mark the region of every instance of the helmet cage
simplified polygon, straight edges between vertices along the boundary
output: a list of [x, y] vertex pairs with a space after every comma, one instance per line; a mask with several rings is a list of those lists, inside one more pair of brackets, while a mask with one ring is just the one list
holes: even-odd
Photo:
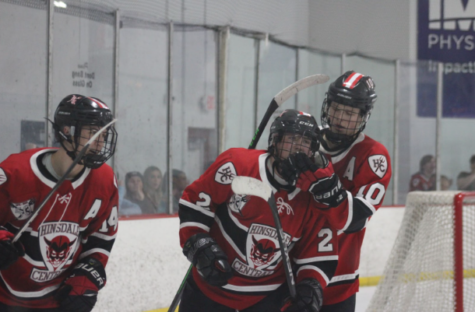
[[[365, 128], [366, 124], [370, 118], [373, 107], [376, 100], [377, 96], [374, 90], [375, 85], [371, 77], [367, 76], [363, 76], [353, 71], [348, 71], [337, 79], [330, 85], [322, 106], [321, 115], [321, 122], [323, 127], [328, 129], [325, 133], [327, 139], [333, 143], [341, 145], [351, 144]], [[360, 120], [354, 127], [338, 132], [332, 131], [332, 126], [331, 121], [336, 119], [331, 115], [330, 108], [333, 102], [346, 106], [359, 109], [360, 116]]]
[[[268, 145], [268, 150], [270, 154], [274, 156], [277, 160], [281, 161], [287, 158], [291, 153], [303, 152], [307, 153], [309, 157], [313, 157], [319, 148], [319, 142], [317, 133], [319, 130], [315, 118], [309, 114], [301, 113], [295, 110], [286, 110], [273, 123], [270, 130]], [[286, 156], [282, 156], [285, 152]], [[281, 143], [278, 148], [279, 143]]]
[[[344, 145], [351, 144], [365, 128], [368, 121], [371, 115], [371, 111], [367, 111], [365, 114], [360, 108], [359, 117], [359, 121], [355, 122], [355, 127], [347, 127], [346, 130], [340, 132], [332, 131], [332, 124], [331, 120], [335, 120], [336, 118], [335, 110], [333, 110], [333, 116], [330, 110], [332, 102], [327, 100], [327, 97], [322, 104], [321, 117], [321, 121], [322, 127], [326, 129], [325, 134], [326, 138], [332, 142], [338, 145]], [[345, 117], [341, 116], [337, 118], [345, 120]]]
[[[70, 97], [62, 101], [55, 112], [54, 125], [55, 135], [56, 139], [66, 151], [69, 156], [74, 160], [83, 146], [96, 132], [114, 119], [111, 112], [108, 108], [89, 107], [74, 105], [64, 105], [63, 102]], [[96, 148], [90, 146], [88, 151], [78, 163], [92, 169], [98, 168], [113, 156], [115, 151], [117, 140], [117, 132], [112, 124], [96, 139]], [[69, 133], [64, 133], [64, 127], [70, 127]], [[83, 97], [86, 99], [98, 99]], [[90, 127], [90, 131], [86, 130]]]

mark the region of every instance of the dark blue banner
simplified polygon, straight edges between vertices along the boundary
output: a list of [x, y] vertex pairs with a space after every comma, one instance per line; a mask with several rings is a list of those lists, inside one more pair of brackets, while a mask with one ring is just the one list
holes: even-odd
[[437, 62], [443, 62], [443, 117], [475, 118], [475, 0], [419, 0], [418, 5], [418, 60], [427, 60], [418, 67], [418, 95], [417, 115], [421, 117], [436, 117], [437, 78]]

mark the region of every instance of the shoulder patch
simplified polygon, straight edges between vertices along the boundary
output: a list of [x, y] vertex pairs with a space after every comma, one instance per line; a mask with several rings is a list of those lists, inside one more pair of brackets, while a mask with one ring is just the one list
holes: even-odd
[[35, 199], [31, 199], [20, 203], [10, 203], [10, 207], [13, 214], [16, 218], [18, 220], [25, 220], [27, 219], [33, 214], [35, 206]]
[[7, 177], [3, 169], [0, 168], [0, 185], [1, 185], [7, 181]]
[[383, 178], [387, 171], [388, 166], [386, 157], [383, 155], [373, 155], [368, 158], [368, 162], [370, 167], [375, 174], [381, 178]]
[[232, 162], [227, 162], [217, 169], [215, 176], [215, 180], [217, 183], [224, 184], [224, 185], [231, 184], [233, 179], [237, 174], [234, 166]]

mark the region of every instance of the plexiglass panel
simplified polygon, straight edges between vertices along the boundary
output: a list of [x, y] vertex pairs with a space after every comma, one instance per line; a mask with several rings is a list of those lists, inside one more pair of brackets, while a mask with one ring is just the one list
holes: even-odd
[[[282, 45], [267, 41], [261, 41], [260, 46], [259, 67], [257, 125], [259, 124], [267, 109], [271, 101], [277, 93], [292, 83], [296, 81], [296, 62], [297, 56], [296, 49], [290, 48]], [[267, 149], [269, 132], [270, 125], [277, 115], [287, 108], [296, 109], [296, 98], [292, 97], [279, 108], [268, 123], [266, 129], [263, 133], [257, 147], [259, 149]]]
[[[399, 105], [398, 144], [399, 148], [398, 165], [398, 191], [397, 204], [404, 204], [409, 190], [422, 187], [425, 182], [418, 176], [421, 172], [421, 161], [424, 156], [429, 155], [435, 156], [436, 146], [436, 120], [434, 116], [428, 117], [419, 107], [436, 107], [437, 89], [437, 73], [427, 73], [418, 77], [419, 68], [424, 70], [428, 65], [421, 61], [417, 63], [405, 63], [401, 62], [399, 72]], [[424, 174], [426, 180], [430, 180], [432, 173]]]
[[[474, 113], [475, 107], [462, 102], [465, 99], [473, 98], [473, 92], [475, 92], [475, 86], [466, 86], [468, 76], [475, 77], [475, 74], [456, 75], [445, 73], [444, 69], [444, 87], [442, 116], [440, 132], [440, 158], [441, 190], [447, 189], [454, 190], [475, 191], [475, 158], [471, 159], [475, 154], [473, 142], [473, 138], [475, 131], [475, 126]], [[465, 91], [461, 94], [457, 96], [446, 91], [457, 84], [466, 85]]]
[[8, 155], [33, 147], [43, 147], [45, 143], [45, 133], [47, 69], [47, 16], [46, 5], [38, 3], [38, 9], [0, 2], [0, 39], [1, 45], [0, 70], [2, 74], [0, 78], [0, 106], [3, 120], [0, 124], [0, 140], [2, 144], [0, 151], [0, 161], [4, 160]]
[[325, 74], [330, 77], [329, 81], [323, 84], [313, 86], [301, 91], [297, 95], [297, 107], [298, 109], [312, 114], [316, 119], [320, 126], [320, 117], [322, 104], [329, 86], [331, 82], [341, 75], [341, 57], [321, 54], [302, 49], [300, 49], [299, 52], [298, 71], [299, 75], [299, 79], [316, 74]]
[[[216, 35], [214, 31], [194, 28], [175, 29], [173, 52], [174, 50], [173, 92], [172, 145], [174, 177], [178, 182], [174, 194], [176, 201], [180, 197], [185, 185], [197, 179], [217, 156], [217, 114], [216, 91]], [[177, 201], [173, 207], [177, 210]]]
[[255, 79], [256, 53], [257, 49], [256, 44], [256, 40], [231, 34], [228, 43], [228, 57], [227, 92], [225, 114], [225, 132], [224, 149], [235, 147], [247, 147], [251, 141], [255, 130]]
[[[387, 149], [392, 160], [394, 153], [394, 120], [395, 82], [395, 63], [384, 62], [380, 62], [356, 56], [346, 58], [346, 67], [342, 71], [352, 70], [372, 77], [376, 86], [375, 90], [378, 97], [364, 132], [367, 135], [383, 144]], [[392, 188], [393, 179], [391, 179], [383, 204], [388, 205], [393, 203], [393, 186]]]
[[[168, 36], [166, 28], [157, 25], [157, 29], [144, 29], [139, 27], [129, 28], [125, 27], [120, 29], [119, 72], [119, 92], [116, 115], [118, 119], [117, 128], [119, 133], [115, 164], [120, 184], [127, 190], [125, 178], [127, 173], [136, 171], [142, 174], [144, 189], [152, 200], [154, 208], [152, 212], [167, 213], [166, 200], [167, 196], [163, 181], [163, 176], [166, 171], [167, 159], [167, 49]], [[133, 209], [121, 207], [121, 214], [134, 214]], [[152, 213], [147, 209], [142, 209], [144, 213]]]
[[65, 9], [55, 9], [53, 34], [54, 38], [53, 59], [53, 92], [51, 114], [53, 114], [57, 105], [66, 95], [74, 93], [97, 97], [107, 104], [111, 109], [113, 108], [114, 42], [114, 17], [112, 13], [100, 11], [96, 8], [91, 8], [82, 1], [75, 1], [74, 6], [70, 5]]

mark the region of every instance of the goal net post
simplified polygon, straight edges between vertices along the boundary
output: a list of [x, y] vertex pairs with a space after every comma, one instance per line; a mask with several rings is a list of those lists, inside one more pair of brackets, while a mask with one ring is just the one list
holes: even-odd
[[412, 192], [408, 194], [403, 220], [382, 277], [372, 298], [367, 311], [375, 312], [406, 311], [428, 312], [443, 311], [475, 311], [475, 193], [464, 193], [449, 191], [432, 191], [430, 192]]

